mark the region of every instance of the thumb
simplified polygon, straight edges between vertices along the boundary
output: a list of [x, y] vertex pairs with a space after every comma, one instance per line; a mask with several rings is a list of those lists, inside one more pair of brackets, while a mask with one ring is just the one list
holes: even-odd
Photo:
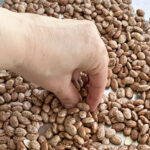
[[79, 94], [77, 90], [71, 81], [70, 82], [69, 84], [62, 87], [61, 88], [62, 84], [60, 87], [59, 86], [57, 92], [55, 92], [56, 95], [59, 99], [64, 107], [68, 108], [72, 108], [76, 106], [75, 105], [78, 103], [79, 99]]

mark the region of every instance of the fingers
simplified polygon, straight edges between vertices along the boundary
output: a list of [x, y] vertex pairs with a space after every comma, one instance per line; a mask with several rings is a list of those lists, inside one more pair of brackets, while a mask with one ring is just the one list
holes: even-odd
[[79, 80], [80, 76], [80, 70], [76, 69], [73, 73], [72, 78], [74, 80]]
[[87, 102], [90, 106], [91, 111], [94, 111], [100, 102], [100, 100], [104, 92], [107, 81], [107, 75], [108, 69], [107, 71], [107, 66], [105, 67], [104, 65], [103, 69], [99, 70], [100, 71], [96, 70], [96, 72], [89, 72], [88, 77], [89, 75], [89, 82], [88, 93]]
[[[97, 53], [97, 59], [95, 59], [95, 62], [91, 68], [88, 72], [89, 80], [88, 95], [87, 99], [87, 103], [90, 105], [91, 111], [94, 111], [99, 104], [102, 97], [104, 93], [105, 88], [107, 83], [108, 69], [109, 58], [108, 55], [107, 51], [103, 42], [101, 40], [101, 52], [99, 56]], [[94, 64], [97, 64], [96, 67], [94, 67]]]
[[63, 106], [67, 108], [71, 108], [76, 107], [74, 106], [78, 103], [79, 99], [79, 94], [77, 90], [74, 86], [72, 82], [70, 80], [70, 82], [67, 86], [67, 84], [62, 86], [61, 84], [58, 88], [57, 86], [58, 89], [57, 92], [55, 92], [56, 95], [60, 100]]

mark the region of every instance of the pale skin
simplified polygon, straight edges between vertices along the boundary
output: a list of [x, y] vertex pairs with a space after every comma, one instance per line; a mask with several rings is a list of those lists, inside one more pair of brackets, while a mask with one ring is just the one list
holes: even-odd
[[0, 68], [10, 70], [17, 73], [21, 75], [28, 80], [35, 83], [52, 92], [58, 97], [63, 105], [68, 108], [71, 108], [75, 106], [79, 100], [79, 94], [72, 83], [72, 79], [78, 79], [80, 72], [86, 72], [89, 78], [89, 84], [87, 102], [90, 105], [91, 111], [94, 111], [98, 105], [103, 94], [107, 81], [108, 60], [108, 56], [107, 51], [103, 42], [100, 38], [99, 34], [96, 27], [93, 23], [89, 21], [67, 20], [62, 20], [49, 17], [36, 15], [32, 14], [20, 14], [16, 13], [0, 8]]

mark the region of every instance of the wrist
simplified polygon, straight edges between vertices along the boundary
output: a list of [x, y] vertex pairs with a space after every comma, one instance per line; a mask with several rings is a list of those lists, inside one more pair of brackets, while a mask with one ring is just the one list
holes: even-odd
[[0, 29], [0, 42], [1, 40], [0, 49], [1, 54], [0, 59], [0, 68], [10, 70], [16, 72], [22, 65], [23, 64], [26, 47], [27, 39], [28, 35], [27, 28], [24, 24], [23, 19], [17, 13], [11, 12], [7, 10], [0, 8], [0, 18], [1, 22]]

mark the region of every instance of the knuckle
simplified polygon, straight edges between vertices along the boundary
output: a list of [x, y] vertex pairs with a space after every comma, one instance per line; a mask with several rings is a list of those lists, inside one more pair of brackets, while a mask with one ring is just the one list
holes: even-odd
[[88, 38], [89, 36], [89, 38], [96, 35], [97, 34], [98, 36], [98, 33], [96, 25], [91, 21], [85, 20], [84, 23], [83, 28], [85, 35], [86, 33]]
[[88, 29], [95, 30], [96, 28], [95, 24], [91, 21], [86, 21], [86, 26]]

